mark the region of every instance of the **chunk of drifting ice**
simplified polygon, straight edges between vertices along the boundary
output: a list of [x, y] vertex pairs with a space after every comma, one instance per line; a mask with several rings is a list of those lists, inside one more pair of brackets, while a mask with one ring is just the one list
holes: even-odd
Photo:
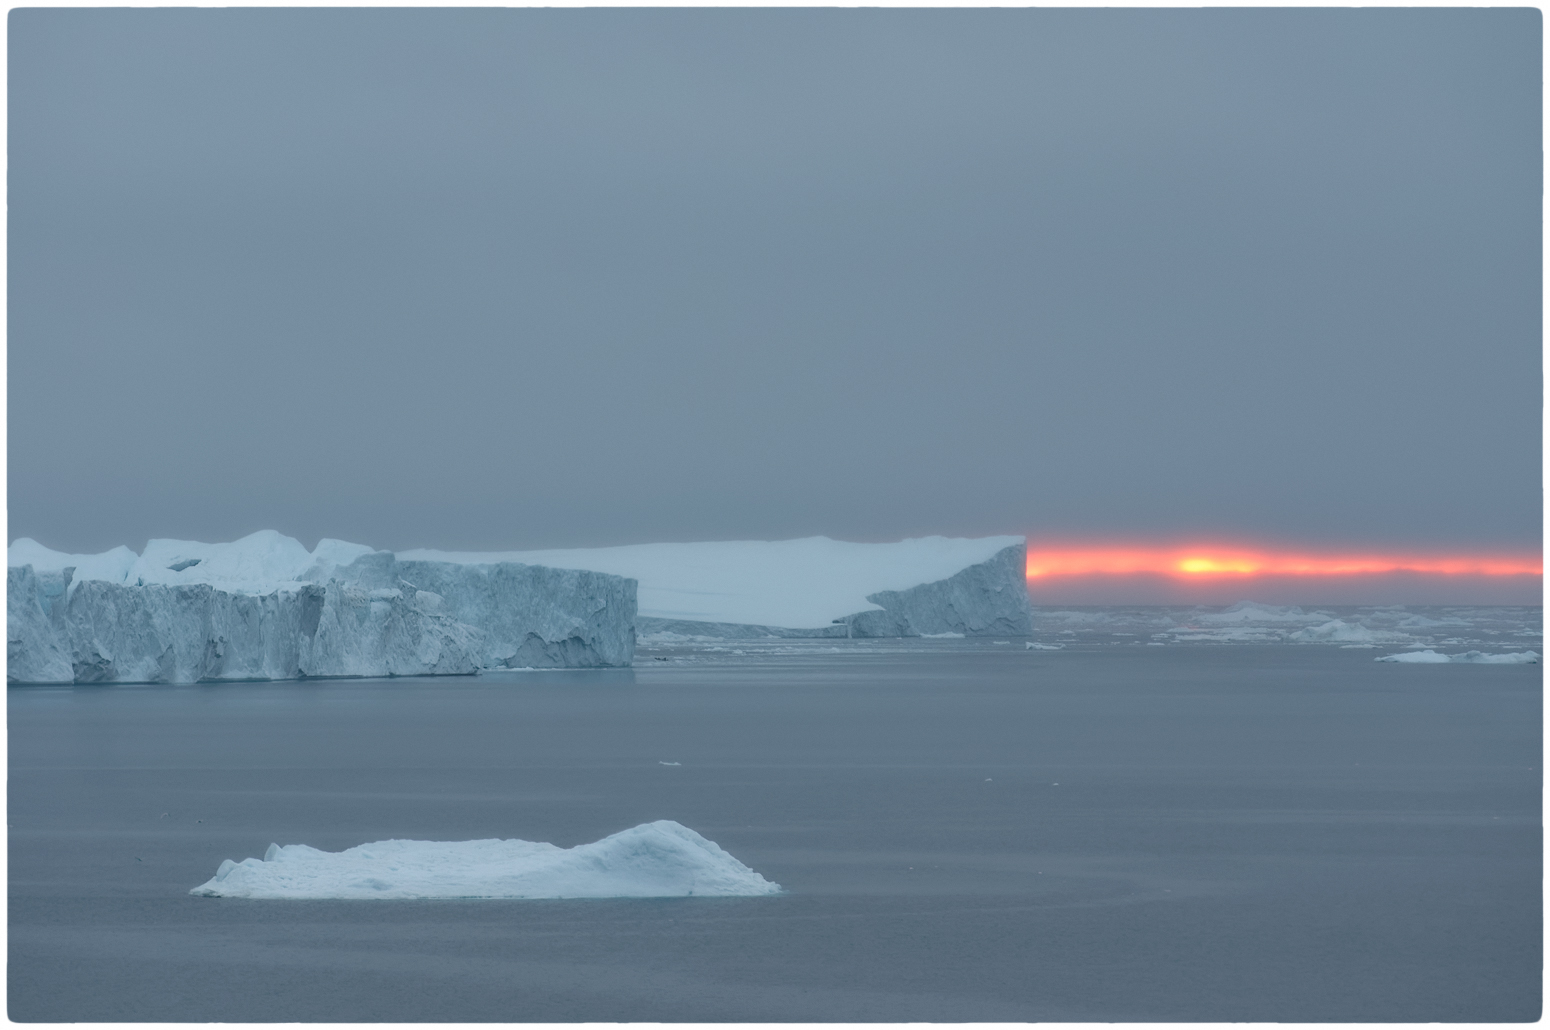
[[1301, 642], [1345, 642], [1361, 644], [1370, 644], [1380, 641], [1391, 641], [1395, 639], [1393, 634], [1376, 633], [1364, 626], [1351, 624], [1338, 619], [1333, 619], [1316, 626], [1308, 627], [1290, 634], [1289, 639]]
[[1391, 655], [1377, 657], [1373, 661], [1382, 662], [1425, 664], [1447, 663], [1451, 660], [1448, 655], [1428, 649], [1419, 651], [1414, 651]]
[[1541, 657], [1537, 652], [1529, 651], [1514, 653], [1492, 654], [1475, 651], [1471, 651], [1458, 655], [1451, 656], [1450, 660], [1454, 662], [1485, 664], [1535, 664], [1539, 662]]
[[1451, 663], [1480, 664], [1532, 664], [1540, 662], [1540, 656], [1537, 652], [1529, 651], [1516, 653], [1490, 654], [1477, 651], [1471, 651], [1455, 655], [1448, 655], [1428, 649], [1378, 657], [1374, 661], [1383, 662], [1428, 664]]
[[473, 898], [498, 899], [720, 896], [759, 896], [777, 894], [782, 888], [759, 875], [708, 839], [674, 821], [662, 820], [633, 827], [592, 843], [566, 849], [547, 843], [518, 840], [482, 840], [455, 842], [385, 840], [331, 854], [305, 845], [271, 846], [264, 860], [224, 861], [211, 880], [189, 892], [197, 896], [266, 899], [386, 899]]

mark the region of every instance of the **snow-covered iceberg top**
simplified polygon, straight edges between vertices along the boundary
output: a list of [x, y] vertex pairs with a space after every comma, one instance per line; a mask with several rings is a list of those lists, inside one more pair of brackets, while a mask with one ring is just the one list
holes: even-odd
[[780, 893], [781, 889], [696, 832], [668, 819], [630, 828], [590, 844], [564, 849], [549, 843], [496, 839], [453, 842], [387, 840], [332, 853], [301, 845], [271, 845], [263, 860], [224, 861], [212, 879], [189, 892], [197, 896], [266, 899], [505, 899], [724, 896], [760, 896]]
[[100, 554], [71, 554], [52, 550], [32, 539], [23, 537], [13, 542], [8, 549], [8, 567], [18, 567], [31, 565], [37, 573], [57, 573], [66, 568], [75, 568], [73, 581], [94, 580], [123, 583], [129, 570], [139, 560], [139, 555], [127, 547], [121, 546]]
[[167, 539], [150, 539], [141, 555], [122, 545], [100, 555], [81, 555], [54, 551], [29, 538], [20, 538], [8, 548], [8, 567], [31, 565], [36, 573], [56, 573], [73, 566], [72, 584], [94, 580], [130, 585], [210, 584], [233, 593], [262, 594], [281, 589], [308, 578], [320, 579], [329, 567], [345, 567], [362, 555], [373, 553], [372, 547], [325, 538], [310, 552], [296, 539], [265, 529], [229, 543], [208, 543]]
[[1477, 650], [1451, 655], [1428, 649], [1377, 657], [1374, 661], [1382, 662], [1424, 664], [1456, 663], [1473, 664], [1534, 664], [1539, 662], [1541, 656], [1533, 651], [1510, 653], [1485, 653]]
[[604, 548], [506, 552], [450, 552], [424, 549], [399, 552], [399, 560], [474, 563], [516, 562], [615, 574], [638, 580], [638, 614], [649, 618], [789, 627], [816, 627], [878, 607], [867, 596], [884, 591], [899, 591], [945, 579], [1025, 541], [1021, 536], [958, 539], [934, 536], [889, 543], [854, 543], [818, 537], [779, 541], [739, 541], [629, 545]]

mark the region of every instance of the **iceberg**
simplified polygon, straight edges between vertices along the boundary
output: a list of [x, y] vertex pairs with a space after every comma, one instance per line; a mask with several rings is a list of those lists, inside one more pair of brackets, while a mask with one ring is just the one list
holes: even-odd
[[304, 845], [271, 845], [263, 859], [224, 860], [213, 878], [189, 892], [195, 896], [262, 899], [495, 899], [766, 896], [781, 893], [780, 886], [767, 880], [708, 839], [674, 821], [662, 820], [630, 828], [589, 844], [563, 849], [549, 843], [495, 839], [452, 842], [390, 840], [360, 845], [341, 852], [326, 852]]
[[8, 574], [8, 682], [30, 683], [178, 683], [332, 677], [463, 675], [498, 669], [630, 666], [638, 632], [662, 638], [1007, 636], [1032, 634], [1032, 609], [1025, 586], [1025, 541], [1019, 536], [971, 540], [929, 537], [884, 544], [848, 543], [820, 537], [786, 541], [639, 545], [600, 549], [515, 552], [384, 551], [328, 538], [309, 551], [297, 540], [268, 529], [229, 543], [152, 539], [139, 554], [123, 546], [95, 556], [56, 552], [24, 537], [10, 546]]
[[1379, 662], [1425, 664], [1456, 663], [1471, 664], [1537, 664], [1541, 657], [1536, 651], [1491, 654], [1475, 650], [1453, 655], [1449, 655], [1427, 649], [1377, 657], [1373, 660]]
[[399, 552], [398, 560], [458, 563], [510, 562], [592, 570], [637, 580], [640, 634], [720, 638], [781, 637], [874, 637], [1031, 635], [1033, 610], [1026, 589], [1026, 541], [1017, 535], [964, 540], [935, 536], [888, 543], [855, 543], [816, 537], [782, 541], [742, 541], [633, 545], [606, 548], [513, 552], [463, 553], [426, 550]]
[[606, 573], [504, 564], [399, 563], [391, 553], [328, 539], [310, 552], [293, 539], [268, 530], [226, 545], [153, 539], [140, 556], [122, 547], [98, 556], [56, 553], [25, 539], [12, 544], [8, 574], [8, 681], [24, 683], [176, 683], [333, 677], [472, 674], [486, 669], [629, 666], [634, 652], [635, 583]]

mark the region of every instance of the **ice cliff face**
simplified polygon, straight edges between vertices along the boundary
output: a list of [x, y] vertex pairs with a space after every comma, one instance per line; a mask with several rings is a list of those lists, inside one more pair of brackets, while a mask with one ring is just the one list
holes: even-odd
[[471, 672], [481, 669], [627, 666], [632, 662], [635, 638], [635, 582], [602, 573], [509, 563], [469, 565], [429, 561], [398, 561], [391, 552], [373, 552], [342, 568], [329, 568], [305, 574], [328, 579], [328, 590], [306, 675], [412, 675]]
[[232, 593], [207, 584], [131, 586], [100, 581], [84, 581], [71, 591], [63, 611], [61, 642], [70, 659], [74, 683], [139, 682], [187, 683], [203, 681], [291, 679], [303, 674], [303, 659], [324, 600], [324, 589], [313, 585], [262, 595]]
[[898, 591], [883, 591], [869, 595], [866, 599], [882, 609], [864, 611], [844, 619], [854, 637], [899, 637], [937, 635], [952, 633], [967, 635], [1032, 635], [1032, 608], [1026, 588], [1026, 544], [1005, 548], [986, 561], [970, 566], [948, 578]]
[[9, 682], [66, 683], [73, 681], [72, 666], [56, 628], [63, 605], [63, 595], [69, 574], [36, 574], [30, 565], [9, 568], [7, 599], [8, 633], [7, 666]]
[[[503, 563], [479, 565], [397, 561], [391, 553], [358, 549], [300, 560], [285, 556], [301, 578], [277, 579], [274, 566], [246, 568], [251, 578], [221, 575], [215, 582], [144, 582], [163, 575], [74, 581], [74, 567], [38, 571], [28, 564], [8, 568], [8, 681], [29, 683], [188, 682], [370, 676], [469, 674], [485, 669], [626, 666], [633, 660], [636, 583], [614, 575]], [[198, 563], [174, 567], [190, 559], [177, 557], [166, 569], [171, 574], [191, 572]], [[333, 557], [354, 558], [341, 566]]]

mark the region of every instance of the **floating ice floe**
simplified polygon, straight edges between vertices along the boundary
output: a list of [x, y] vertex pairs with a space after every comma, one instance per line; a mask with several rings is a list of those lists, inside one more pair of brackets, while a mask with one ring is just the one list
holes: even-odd
[[333, 854], [304, 845], [270, 846], [263, 860], [223, 861], [214, 878], [190, 891], [195, 896], [261, 899], [536, 899], [648, 897], [766, 896], [782, 892], [780, 886], [765, 879], [708, 839], [674, 821], [662, 820], [637, 826], [589, 844], [563, 849], [550, 843], [496, 839], [450, 842], [391, 840], [365, 844]]
[[1428, 664], [1453, 663], [1482, 664], [1533, 664], [1539, 662], [1541, 656], [1533, 651], [1495, 654], [1473, 651], [1452, 655], [1441, 653], [1429, 649], [1377, 657], [1375, 661], [1382, 662]]

